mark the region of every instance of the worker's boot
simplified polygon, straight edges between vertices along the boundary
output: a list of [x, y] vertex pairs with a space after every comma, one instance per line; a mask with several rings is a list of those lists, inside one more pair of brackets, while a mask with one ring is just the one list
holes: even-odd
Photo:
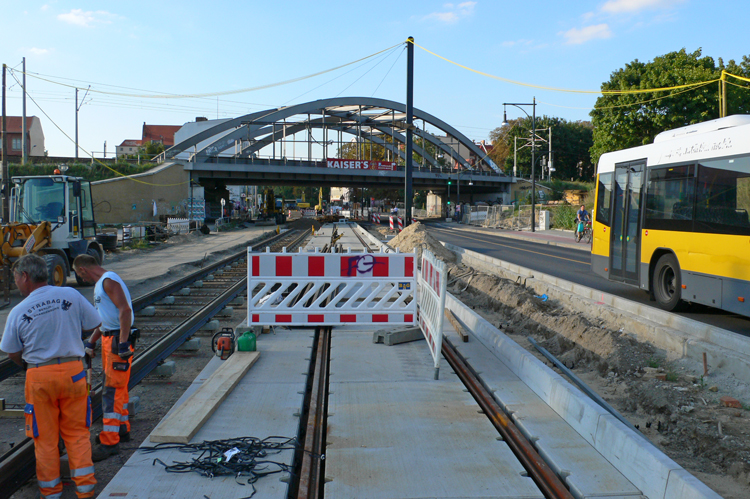
[[[125, 425], [120, 425], [118, 432], [119, 436], [119, 442], [130, 442], [131, 438], [130, 433]], [[95, 438], [96, 444], [101, 444], [100, 437], [98, 434]]]
[[94, 447], [92, 451], [92, 461], [96, 463], [97, 462], [102, 461], [113, 455], [118, 454], [120, 451], [119, 444], [109, 446], [107, 445], [99, 444]]

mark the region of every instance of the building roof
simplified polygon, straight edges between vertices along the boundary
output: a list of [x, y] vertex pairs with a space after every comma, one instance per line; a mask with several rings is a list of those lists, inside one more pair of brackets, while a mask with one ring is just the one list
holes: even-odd
[[148, 125], [144, 121], [142, 133], [142, 142], [144, 143], [152, 141], [162, 142], [166, 147], [170, 147], [174, 145], [174, 134], [183, 126], [179, 125]]
[[[8, 133], [20, 133], [22, 126], [22, 116], [6, 116], [6, 125]], [[32, 125], [32, 119], [39, 119], [34, 116], [27, 116], [26, 124], [27, 126], [27, 131], [29, 131]]]
[[476, 146], [480, 149], [486, 154], [488, 154], [493, 149], [494, 145], [486, 143], [484, 140], [480, 140], [482, 141], [476, 141], [474, 142]]
[[139, 147], [141, 146], [143, 141], [142, 140], [134, 139], [126, 139], [118, 146], [116, 147]]

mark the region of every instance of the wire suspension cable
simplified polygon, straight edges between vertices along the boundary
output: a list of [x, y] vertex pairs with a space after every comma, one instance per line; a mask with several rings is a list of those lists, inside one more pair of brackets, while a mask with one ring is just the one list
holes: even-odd
[[[719, 81], [720, 77], [712, 80], [668, 87], [645, 89], [617, 90], [591, 90], [569, 89], [559, 88], [527, 83], [509, 79], [474, 69], [451, 60], [427, 49], [412, 41], [408, 41], [428, 53], [438, 58], [469, 71], [484, 76], [513, 84], [523, 86], [545, 90], [570, 93], [593, 94], [616, 95], [649, 93], [692, 88]], [[740, 77], [736, 77], [741, 79], [750, 80]], [[729, 76], [735, 76], [727, 74]]]
[[[197, 94], [169, 94], [165, 93], [145, 94], [132, 94], [92, 89], [90, 91], [102, 94], [138, 98], [161, 98], [165, 99], [184, 98], [192, 98], [211, 97], [237, 94], [260, 90], [284, 85], [315, 77], [324, 74], [355, 64], [359, 62], [373, 57], [399, 46], [402, 42], [400, 43], [361, 58], [333, 68], [328, 69], [311, 74], [279, 82], [263, 85], [234, 90], [222, 91]], [[44, 78], [32, 73], [26, 73], [31, 77], [54, 84], [65, 86], [71, 88], [82, 88], [75, 85], [71, 85]]]

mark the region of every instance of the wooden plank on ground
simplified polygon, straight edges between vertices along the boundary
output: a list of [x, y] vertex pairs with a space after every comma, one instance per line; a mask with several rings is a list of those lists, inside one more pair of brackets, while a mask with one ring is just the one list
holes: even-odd
[[214, 412], [247, 372], [254, 363], [258, 360], [259, 352], [238, 352], [231, 355], [186, 401], [164, 420], [158, 426], [150, 435], [150, 441], [156, 443], [166, 442], [187, 444]]
[[446, 308], [445, 311], [445, 315], [449, 320], [453, 326], [457, 333], [461, 338], [463, 342], [468, 342], [469, 337], [467, 332], [455, 316], [452, 311]]

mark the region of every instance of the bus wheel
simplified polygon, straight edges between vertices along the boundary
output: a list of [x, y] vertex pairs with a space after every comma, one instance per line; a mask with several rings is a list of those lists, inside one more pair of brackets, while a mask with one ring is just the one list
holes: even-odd
[[681, 308], [682, 303], [681, 298], [681, 280], [679, 264], [676, 258], [673, 254], [664, 254], [657, 262], [654, 273], [653, 290], [654, 296], [659, 307], [668, 311], [676, 311]]

